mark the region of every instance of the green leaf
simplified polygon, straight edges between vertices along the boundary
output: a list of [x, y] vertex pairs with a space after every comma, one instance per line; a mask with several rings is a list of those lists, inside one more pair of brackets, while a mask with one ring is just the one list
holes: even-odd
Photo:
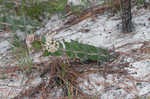
[[66, 51], [66, 53], [72, 60], [75, 56], [74, 52], [73, 54], [72, 51]]
[[47, 50], [45, 50], [42, 55], [43, 56], [49, 56], [50, 55], [50, 51], [49, 53]]
[[42, 48], [41, 41], [37, 41], [39, 40], [32, 42], [32, 47], [38, 50], [41, 50]]
[[42, 38], [41, 41], [42, 44], [45, 44], [46, 40], [45, 36], [40, 37]]
[[65, 42], [66, 50], [67, 50], [66, 52], [69, 57], [74, 58], [76, 56], [81, 59], [88, 59], [96, 61], [96, 60], [109, 61], [110, 57], [111, 58], [108, 51], [104, 49], [96, 47], [91, 45], [78, 43], [77, 41], [72, 41], [70, 42]]
[[61, 49], [53, 53], [52, 54], [52, 55], [57, 56], [62, 56], [64, 53]]

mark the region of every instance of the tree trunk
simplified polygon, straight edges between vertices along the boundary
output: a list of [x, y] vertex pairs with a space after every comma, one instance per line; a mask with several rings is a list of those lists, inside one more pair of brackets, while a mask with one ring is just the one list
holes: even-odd
[[121, 0], [122, 14], [122, 31], [123, 33], [127, 33], [132, 32], [132, 26], [133, 28], [132, 24], [133, 26], [132, 21], [131, 8], [131, 0]]

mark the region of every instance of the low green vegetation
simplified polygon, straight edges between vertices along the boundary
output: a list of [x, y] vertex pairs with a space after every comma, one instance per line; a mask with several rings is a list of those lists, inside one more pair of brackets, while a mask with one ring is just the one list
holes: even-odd
[[[18, 0], [18, 2], [14, 0], [0, 0], [0, 30], [8, 30], [12, 32], [13, 34], [13, 40], [11, 49], [12, 49], [13, 54], [17, 60], [18, 61], [18, 65], [22, 67], [23, 72], [27, 72], [27, 73], [31, 72], [33, 64], [32, 61], [30, 54], [30, 50], [36, 51], [43, 51], [43, 56], [50, 56], [48, 55], [55, 56], [62, 56], [67, 55], [70, 59], [74, 59], [77, 58], [81, 60], [82, 63], [84, 60], [88, 60], [100, 62], [108, 62], [114, 60], [115, 58], [114, 56], [110, 55], [110, 53], [108, 50], [90, 45], [86, 44], [78, 43], [80, 42], [74, 41], [68, 42], [64, 41], [65, 49], [64, 51], [62, 43], [59, 43], [59, 47], [57, 51], [55, 52], [48, 52], [48, 50], [43, 50], [44, 45], [46, 41], [44, 35], [42, 35], [42, 40], [36, 40], [32, 43], [32, 47], [33, 48], [29, 49], [25, 43], [25, 40], [21, 40], [16, 34], [16, 31], [19, 30], [22, 32], [26, 33], [26, 35], [31, 34], [43, 25], [45, 24], [44, 21], [45, 20], [49, 21], [48, 20], [53, 14], [62, 13], [62, 17], [67, 11], [66, 10], [67, 0]], [[72, 99], [73, 93], [71, 89], [72, 87], [71, 83], [76, 81], [77, 77], [78, 79], [76, 72], [72, 71], [70, 71], [70, 65], [68, 64], [60, 63], [57, 67], [57, 63], [53, 64], [55, 65], [52, 65], [56, 71], [54, 70], [54, 74], [59, 74], [60, 76], [56, 77], [60, 85], [66, 86], [68, 95], [70, 99]], [[80, 0], [86, 5], [81, 5], [75, 6], [71, 5], [69, 9], [72, 13], [76, 14], [80, 14], [81, 11], [86, 8], [90, 6], [88, 0]], [[119, 12], [121, 7], [119, 7], [113, 6], [113, 2], [112, 0], [108, 0], [107, 4], [112, 7], [112, 10]], [[144, 0], [137, 0], [140, 5], [144, 3]], [[6, 79], [7, 75], [3, 74], [1, 79]], [[23, 68], [27, 68], [26, 70]], [[60, 75], [59, 73], [60, 70]], [[49, 80], [52, 81], [54, 80]]]
[[[47, 56], [51, 55], [56, 56], [63, 56], [65, 52], [68, 57], [72, 58], [70, 59], [79, 58], [81, 60], [86, 60], [99, 61], [103, 62], [104, 61], [109, 61], [113, 59], [113, 58], [115, 58], [110, 55], [108, 50], [102, 48], [98, 48], [94, 46], [86, 44], [83, 44], [76, 41], [73, 41], [69, 42], [64, 42], [65, 48], [65, 50], [66, 51], [64, 52], [63, 47], [61, 43], [59, 44], [59, 48], [56, 52], [52, 53], [53, 52], [48, 52], [46, 49], [44, 53], [43, 51], [43, 56]], [[37, 49], [41, 48], [42, 44], [41, 46], [41, 43], [36, 43], [36, 47], [34, 42], [32, 45], [35, 49]], [[40, 41], [35, 41], [38, 42]]]
[[[28, 66], [28, 70], [31, 70], [32, 66], [32, 62], [31, 58], [29, 54], [29, 50], [26, 46], [25, 42], [18, 37], [18, 35], [16, 35], [16, 31], [18, 31], [18, 30], [25, 34], [25, 36], [26, 36], [31, 33], [32, 33], [38, 29], [43, 25], [46, 24], [42, 22], [45, 20], [48, 20], [52, 14], [57, 13], [65, 13], [65, 9], [67, 2], [67, 0], [43, 0], [45, 1], [39, 0], [0, 0], [0, 30], [10, 31], [14, 37], [13, 36], [12, 49], [14, 55], [18, 61], [19, 65], [23, 67]], [[33, 46], [39, 49], [42, 49], [38, 45], [39, 42], [34, 42]]]
[[[13, 53], [13, 54], [17, 60], [19, 62], [17, 64], [23, 68], [21, 69], [25, 71], [24, 72], [29, 72], [27, 73], [31, 72], [32, 66], [32, 61], [29, 53], [29, 49], [27, 48], [26, 47], [25, 43], [21, 41], [20, 40], [17, 36], [14, 36], [14, 40], [13, 40], [11, 48]], [[28, 68], [25, 70], [24, 69], [24, 68]]]
[[[28, 56], [28, 50], [20, 39], [16, 36], [15, 32], [18, 30], [25, 32], [27, 36], [30, 33], [32, 33], [42, 26], [43, 24], [44, 26], [43, 20], [47, 19], [48, 20], [51, 16], [52, 14], [61, 13], [62, 13], [62, 15], [66, 13], [66, 10], [67, 0], [43, 0], [45, 1], [39, 0], [16, 0], [18, 1], [12, 0], [0, 0], [0, 30], [9, 30], [13, 32], [14, 34], [13, 51], [16, 56], [19, 60], [23, 61], [25, 62], [20, 62], [26, 64], [31, 64], [31, 62]], [[73, 58], [77, 57], [81, 59], [99, 60], [103, 61], [107, 61], [112, 58], [109, 54], [110, 53], [106, 50], [89, 45], [79, 43], [75, 41], [73, 41], [69, 43], [65, 41], [66, 51], [65, 53], [71, 58]], [[84, 9], [90, 6], [88, 5], [90, 4], [88, 0], [82, 0], [82, 3], [85, 5], [79, 5], [77, 6], [71, 5], [69, 9], [73, 12], [73, 13], [78, 14]], [[62, 50], [62, 46], [60, 43], [60, 47], [58, 51], [54, 53], [49, 53], [51, 52], [45, 51], [43, 54], [43, 56], [53, 55], [55, 56], [59, 56], [64, 55], [64, 51]], [[44, 41], [36, 41], [31, 45], [36, 49], [41, 50], [42, 48], [42, 43], [43, 45]], [[108, 0], [108, 2], [104, 2], [107, 4], [111, 6], [114, 6], [112, 5], [113, 1], [112, 0]], [[138, 4], [143, 4], [144, 2], [144, 0], [137, 0]], [[22, 54], [18, 56], [18, 52]], [[113, 7], [115, 8], [113, 9], [119, 9], [117, 8]], [[16, 50], [19, 50], [17, 53]]]
[[39, 19], [40, 21], [40, 16], [44, 16], [42, 17], [46, 16], [47, 18], [47, 15], [51, 15], [51, 14], [60, 12], [65, 10], [66, 4], [67, 4], [67, 0], [48, 0], [50, 1], [36, 2], [35, 2], [29, 5], [30, 6], [25, 6], [25, 10], [26, 8], [25, 13], [25, 14], [33, 19]]
[[[64, 13], [65, 13], [65, 9], [67, 2], [67, 0], [49, 0], [45, 1], [39, 0], [20, 0], [16, 1], [12, 0], [0, 0], [0, 29], [3, 30], [7, 25], [7, 29], [14, 30], [19, 30], [17, 29], [28, 32], [30, 31], [26, 31], [26, 29], [31, 31], [31, 30], [34, 31], [38, 28], [44, 24], [44, 23], [41, 22], [45, 19], [47, 19], [48, 20], [52, 14], [61, 12]], [[29, 30], [28, 28], [28, 27], [32, 27]]]

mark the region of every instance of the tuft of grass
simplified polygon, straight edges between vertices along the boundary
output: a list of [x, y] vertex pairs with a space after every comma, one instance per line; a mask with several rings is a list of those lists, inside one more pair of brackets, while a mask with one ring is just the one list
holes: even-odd
[[70, 98], [68, 99], [72, 99], [73, 96], [77, 94], [78, 93], [74, 93], [78, 91], [76, 88], [78, 86], [76, 86], [78, 82], [77, 83], [77, 79], [79, 76], [80, 75], [79, 72], [76, 71], [76, 72], [71, 69], [71, 65], [68, 63], [64, 61], [66, 60], [59, 58], [61, 57], [54, 57], [52, 60], [51, 66], [50, 70], [51, 76], [50, 82], [52, 87], [57, 86], [57, 87], [61, 87], [63, 89], [64, 95], [64, 96], [68, 96]]
[[17, 5], [15, 1], [11, 0], [0, 0], [0, 29], [3, 30], [4, 26], [4, 24], [7, 25], [7, 29], [15, 31], [18, 30], [18, 29], [22, 31], [29, 32], [35, 31], [38, 27], [42, 26], [41, 21], [45, 20], [43, 19], [49, 19], [52, 14], [61, 12], [65, 12], [65, 8], [67, 3], [67, 0], [50, 0], [46, 1], [36, 0], [21, 0], [17, 1]]
[[26, 69], [27, 67], [27, 71], [24, 71], [28, 73], [31, 72], [32, 68], [32, 61], [30, 56], [29, 51], [26, 47], [25, 43], [19, 40], [20, 39], [16, 36], [14, 36], [14, 39], [12, 43], [11, 49], [15, 58], [17, 59], [18, 63], [18, 65], [22, 67], [23, 71], [25, 67]]
[[26, 1], [25, 4], [24, 9], [25, 9], [24, 11], [26, 16], [28, 16], [33, 19], [41, 20], [40, 17], [48, 16], [46, 15], [48, 14], [50, 15], [54, 13], [60, 13], [58, 12], [64, 11], [67, 3], [67, 0], [57, 0], [43, 1], [38, 2], [37, 0], [36, 1], [31, 3], [32, 2], [28, 2], [29, 3], [28, 6]]
[[25, 25], [27, 26], [25, 29], [24, 24], [23, 17], [20, 17], [16, 18], [12, 16], [6, 16], [5, 19], [2, 17], [0, 17], [0, 29], [3, 29], [3, 24], [6, 24], [8, 29], [15, 32], [16, 31], [18, 30], [23, 31], [27, 30], [27, 32], [35, 31], [37, 27], [41, 26], [40, 25], [40, 22], [36, 21], [32, 21], [31, 19], [27, 19]]

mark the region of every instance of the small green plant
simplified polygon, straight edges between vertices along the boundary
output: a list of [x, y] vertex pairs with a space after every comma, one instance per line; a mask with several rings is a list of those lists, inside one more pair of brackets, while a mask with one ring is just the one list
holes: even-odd
[[16, 36], [14, 36], [14, 40], [13, 40], [11, 49], [12, 49], [13, 54], [18, 61], [18, 66], [19, 64], [22, 68], [22, 69], [26, 67], [27, 67], [27, 71], [25, 72], [30, 72], [32, 68], [32, 62], [31, 58], [29, 54], [29, 50], [27, 49], [25, 44], [23, 43], [25, 42], [20, 41], [18, 37]]
[[[113, 59], [115, 57], [112, 57], [106, 49], [98, 48], [94, 46], [86, 44], [83, 44], [76, 41], [66, 42], [64, 40], [65, 50], [63, 50], [63, 46], [60, 42], [59, 45], [58, 49], [54, 52], [50, 52], [47, 50], [46, 49], [43, 53], [43, 56], [50, 56], [48, 55], [57, 56], [63, 56], [64, 54], [64, 53], [72, 59], [77, 58], [81, 59], [82, 60], [86, 60], [101, 61], [101, 62], [105, 61], [109, 61]], [[36, 46], [33, 43], [32, 45], [34, 48], [39, 50], [42, 45], [40, 44], [43, 44], [38, 41], [39, 43], [38, 42]], [[45, 45], [46, 46], [50, 46], [48, 45], [52, 46], [50, 48], [54, 47], [51, 45], [53, 44], [56, 45], [53, 43], [51, 44]], [[36, 47], [37, 45], [39, 47]]]

